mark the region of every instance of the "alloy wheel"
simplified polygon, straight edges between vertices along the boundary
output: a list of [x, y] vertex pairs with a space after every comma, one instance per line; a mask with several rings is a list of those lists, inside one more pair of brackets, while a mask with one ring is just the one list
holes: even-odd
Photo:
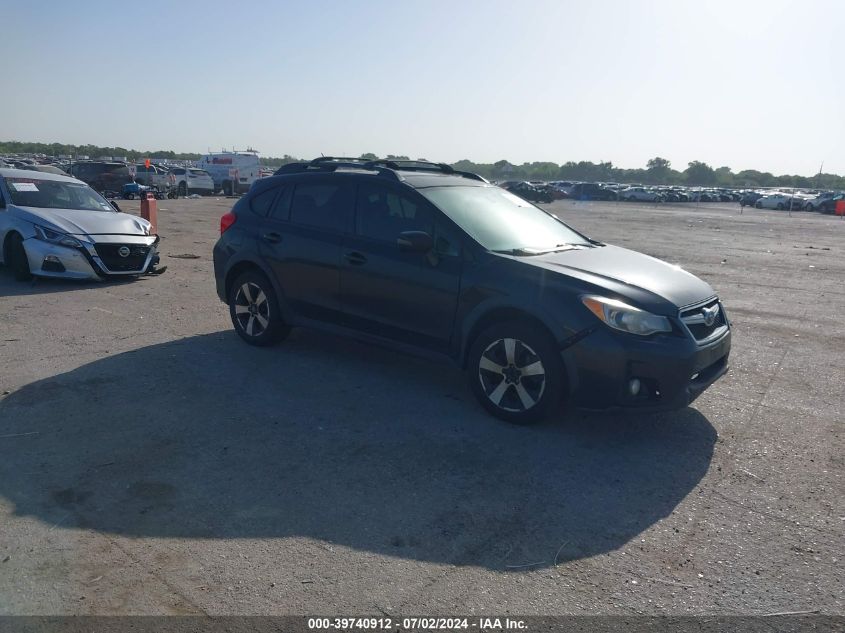
[[234, 313], [236, 321], [243, 332], [249, 337], [258, 337], [266, 331], [270, 323], [270, 304], [264, 291], [256, 284], [252, 282], [245, 282], [238, 290], [235, 297]]
[[510, 412], [523, 412], [533, 408], [541, 400], [546, 384], [546, 370], [539, 355], [528, 345], [516, 338], [502, 338], [491, 343], [482, 353], [479, 361], [478, 376], [483, 390], [489, 400], [497, 407]]

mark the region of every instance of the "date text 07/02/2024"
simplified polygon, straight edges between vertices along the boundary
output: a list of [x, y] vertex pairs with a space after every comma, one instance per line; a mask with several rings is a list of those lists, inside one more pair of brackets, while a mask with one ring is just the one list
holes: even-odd
[[316, 617], [308, 618], [307, 625], [309, 630], [324, 630], [345, 631], [368, 630], [388, 630], [399, 629], [409, 631], [436, 630], [527, 630], [525, 620], [511, 618], [487, 617], [468, 618], [464, 617], [405, 617], [401, 618], [379, 617], [339, 617], [325, 618]]

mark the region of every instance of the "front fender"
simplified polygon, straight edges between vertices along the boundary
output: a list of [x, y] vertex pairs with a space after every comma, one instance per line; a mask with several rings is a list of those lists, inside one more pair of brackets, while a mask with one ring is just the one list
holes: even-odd
[[6, 238], [10, 233], [15, 232], [21, 235], [24, 240], [36, 237], [34, 226], [31, 222], [18, 216], [12, 208], [5, 211], [0, 210], [0, 262], [5, 263], [5, 251]]

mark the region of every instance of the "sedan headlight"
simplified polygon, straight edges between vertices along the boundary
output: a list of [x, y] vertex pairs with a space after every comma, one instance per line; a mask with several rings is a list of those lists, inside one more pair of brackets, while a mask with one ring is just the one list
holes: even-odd
[[78, 248], [82, 246], [82, 243], [77, 239], [69, 235], [51, 230], [40, 226], [36, 225], [34, 226], [38, 239], [63, 246], [74, 248]]
[[612, 328], [629, 333], [644, 336], [660, 332], [672, 332], [672, 325], [666, 317], [647, 312], [617, 300], [596, 296], [582, 296], [581, 299], [585, 306], [597, 317]]

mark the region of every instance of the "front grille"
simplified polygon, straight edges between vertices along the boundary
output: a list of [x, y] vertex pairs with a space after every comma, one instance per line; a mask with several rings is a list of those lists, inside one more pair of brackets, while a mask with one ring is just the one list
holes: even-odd
[[[707, 339], [726, 327], [726, 322], [724, 312], [718, 299], [714, 299], [704, 304], [683, 310], [680, 314], [680, 318], [692, 335], [697, 341], [702, 341]], [[717, 310], [715, 317], [711, 324], [706, 323], [706, 312]]]
[[[149, 254], [150, 247], [136, 244], [125, 244], [99, 243], [94, 245], [97, 254], [107, 269], [112, 272], [141, 272]], [[119, 254], [119, 250], [123, 247], [129, 248], [129, 255], [124, 257]]]

